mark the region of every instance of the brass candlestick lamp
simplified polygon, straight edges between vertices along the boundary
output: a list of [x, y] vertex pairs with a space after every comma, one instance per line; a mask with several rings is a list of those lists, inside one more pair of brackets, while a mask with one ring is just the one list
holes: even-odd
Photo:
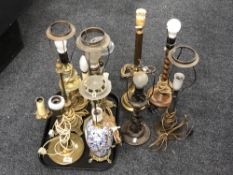
[[47, 37], [54, 42], [57, 52], [59, 56], [59, 59], [57, 59], [56, 68], [56, 72], [59, 74], [60, 78], [59, 86], [60, 86], [62, 93], [65, 99], [66, 105], [67, 106], [72, 106], [76, 112], [83, 109], [87, 106], [88, 102], [88, 101], [83, 98], [82, 97], [79, 93], [79, 88], [81, 79], [80, 78], [77, 72], [71, 63], [70, 60], [67, 50], [68, 40], [69, 40], [75, 36], [76, 30], [73, 24], [70, 23], [66, 21], [61, 20], [57, 21], [56, 21], [49, 26], [46, 32]]
[[[80, 137], [73, 133], [71, 133], [71, 125], [68, 121], [62, 120], [61, 121], [57, 120], [56, 121], [54, 125], [55, 129], [55, 136], [53, 137], [49, 140], [38, 150], [38, 154], [43, 155], [41, 156], [47, 155], [49, 156], [51, 160], [60, 165], [66, 165], [71, 164], [78, 160], [82, 155], [84, 150], [84, 144], [81, 138], [82, 137]], [[47, 150], [45, 147], [48, 145], [48, 146]]]
[[159, 78], [159, 80], [156, 85], [155, 85], [148, 90], [148, 96], [151, 96], [150, 101], [151, 104], [157, 107], [168, 107], [171, 102], [172, 98], [172, 93], [171, 84], [169, 78], [169, 68], [171, 63], [168, 57], [168, 55], [171, 49], [175, 46], [176, 36], [179, 31], [180, 31], [181, 27], [181, 22], [177, 19], [170, 19], [167, 23], [167, 28], [168, 34], [167, 41], [165, 49], [165, 55], [163, 69], [162, 73]]
[[[72, 123], [73, 122], [68, 119], [67, 120], [67, 116], [66, 112], [59, 116], [58, 116], [52, 128], [52, 129], [49, 130], [48, 134], [51, 138], [46, 142], [44, 144], [38, 151], [38, 154], [43, 155], [41, 156], [48, 155], [52, 161], [60, 165], [66, 165], [71, 164], [78, 160], [82, 155], [84, 150], [84, 143], [79, 133], [76, 133], [72, 132]], [[52, 96], [49, 100], [48, 104], [51, 110], [56, 111], [64, 110], [63, 109], [65, 105], [65, 101], [63, 97], [61, 96], [55, 95], [57, 96]], [[80, 116], [79, 119], [79, 123], [82, 124], [82, 120]]]
[[140, 115], [140, 111], [143, 110], [148, 103], [148, 98], [144, 92], [144, 88], [148, 82], [148, 77], [146, 73], [142, 71], [138, 71], [140, 72], [135, 72], [133, 78], [133, 84], [135, 88], [134, 92], [128, 97], [129, 101], [129, 102], [133, 108], [133, 110], [131, 118], [123, 122], [122, 127], [122, 131], [124, 139], [124, 140], [127, 144], [134, 145], [139, 145], [143, 144], [148, 141], [148, 140], [150, 136], [150, 129], [142, 119], [142, 116]]
[[[121, 77], [124, 78], [131, 78], [133, 77], [133, 73], [142, 70], [141, 62], [142, 50], [143, 37], [145, 21], [146, 19], [146, 10], [142, 8], [140, 8], [136, 10], [136, 23], [135, 30], [136, 28], [135, 43], [134, 64], [125, 64], [121, 69]], [[133, 83], [131, 83], [128, 87], [127, 91], [123, 94], [121, 98], [121, 102], [124, 108], [127, 110], [132, 112], [133, 110], [133, 108], [129, 101], [128, 97], [131, 97], [134, 92], [135, 88]]]
[[48, 134], [50, 137], [39, 150], [38, 153], [41, 155], [48, 155], [51, 160], [56, 163], [60, 165], [66, 165], [71, 164], [78, 160], [82, 156], [84, 149], [84, 144], [81, 135], [82, 135], [81, 126], [83, 123], [82, 117], [87, 115], [88, 111], [84, 108], [88, 105], [88, 100], [84, 99], [79, 93], [79, 88], [81, 81], [81, 79], [71, 63], [72, 55], [69, 59], [67, 48], [69, 44], [70, 39], [75, 36], [75, 27], [70, 23], [66, 21], [60, 20], [56, 21], [49, 26], [46, 32], [47, 37], [54, 42], [59, 58], [56, 63], [56, 70], [60, 77], [59, 86], [60, 87], [62, 96], [58, 95], [52, 96], [48, 101], [48, 105], [51, 110], [46, 109], [43, 98], [37, 98], [37, 110], [36, 114], [37, 118], [48, 118], [50, 110], [54, 112], [56, 119], [53, 125], [52, 129], [49, 130]]

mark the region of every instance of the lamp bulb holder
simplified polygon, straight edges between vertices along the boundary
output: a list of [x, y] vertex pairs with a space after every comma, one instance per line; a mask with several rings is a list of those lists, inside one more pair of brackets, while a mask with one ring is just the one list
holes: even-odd
[[61, 40], [57, 41], [54, 41], [54, 43], [58, 53], [61, 54], [63, 54], [67, 52], [67, 40]]
[[80, 58], [79, 62], [80, 68], [81, 71], [85, 73], [88, 72], [89, 68], [89, 66], [86, 58], [83, 54]]
[[186, 76], [182, 73], [178, 73], [180, 72], [174, 74], [173, 87], [174, 92], [175, 91], [179, 91], [182, 87], [185, 77]]

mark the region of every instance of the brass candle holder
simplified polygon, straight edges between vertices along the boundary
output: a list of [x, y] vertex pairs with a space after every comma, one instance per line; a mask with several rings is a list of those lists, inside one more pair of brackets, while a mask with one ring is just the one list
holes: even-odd
[[36, 103], [37, 111], [36, 109], [35, 115], [36, 119], [48, 119], [52, 114], [52, 113], [47, 107], [46, 109], [44, 98], [42, 97], [37, 97], [35, 101]]
[[[143, 39], [144, 28], [146, 17], [146, 10], [142, 8], [140, 8], [136, 10], [136, 23], [135, 30], [136, 28], [135, 37], [135, 45], [134, 60], [134, 64], [125, 64], [121, 69], [121, 77], [124, 78], [132, 78], [133, 74], [133, 72], [137, 72], [141, 70], [142, 66], [141, 65], [142, 47]], [[135, 88], [133, 84], [130, 84], [128, 87], [127, 91], [122, 95], [121, 100], [122, 106], [127, 110], [132, 112], [133, 110], [133, 108], [129, 101], [128, 97], [131, 97], [134, 92]]]

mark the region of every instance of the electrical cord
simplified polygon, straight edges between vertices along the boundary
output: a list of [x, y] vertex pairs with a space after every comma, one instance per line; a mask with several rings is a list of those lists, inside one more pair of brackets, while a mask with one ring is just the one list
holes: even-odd
[[[63, 150], [66, 150], [70, 152], [68, 154], [72, 154], [74, 152], [75, 144], [71, 139], [70, 141], [71, 128], [71, 124], [69, 121], [65, 121], [62, 117], [61, 121], [60, 121], [57, 119], [54, 124], [52, 128], [52, 129], [55, 127], [56, 134], [59, 136], [59, 141], [55, 144], [54, 148], [54, 152], [56, 153], [49, 153], [45, 148], [46, 145], [55, 140], [57, 140], [57, 136], [50, 139], [46, 142], [44, 144], [38, 151], [38, 154], [43, 155], [56, 156], [54, 155], [64, 156]], [[59, 146], [63, 148], [61, 152], [59, 148], [57, 147]], [[71, 148], [68, 147], [70, 146]], [[65, 154], [67, 155], [67, 153]]]
[[[76, 49], [75, 44], [74, 45], [74, 46], [71, 53], [70, 62], [72, 62], [73, 58], [73, 56], [75, 52]], [[74, 43], [75, 43], [75, 39], [78, 37], [75, 35], [72, 37], [74, 39]]]
[[107, 47], [108, 53], [107, 59], [104, 65], [103, 72], [104, 72], [107, 65], [109, 61], [110, 55], [110, 51], [109, 46]]
[[[194, 80], [188, 85], [181, 90], [179, 94], [181, 95], [185, 90], [193, 86], [195, 83], [197, 79], [197, 75], [195, 67], [192, 67], [194, 76]], [[182, 53], [183, 49], [184, 48], [181, 48], [179, 53], [176, 59], [178, 60], [180, 57]], [[169, 79], [171, 78], [171, 75], [173, 67], [172, 68], [170, 72], [168, 80]], [[167, 81], [168, 85], [172, 90], [172, 88], [169, 83], [169, 81], [168, 82]], [[178, 99], [177, 100], [178, 102]]]

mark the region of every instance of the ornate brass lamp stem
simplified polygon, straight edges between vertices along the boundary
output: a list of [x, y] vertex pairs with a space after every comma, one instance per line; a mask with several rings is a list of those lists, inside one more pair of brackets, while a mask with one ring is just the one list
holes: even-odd
[[162, 81], [167, 81], [168, 80], [168, 76], [169, 72], [170, 62], [167, 56], [168, 56], [168, 53], [170, 49], [167, 49], [166, 47], [164, 62], [162, 74]]
[[143, 27], [141, 26], [136, 26], [136, 30], [135, 43], [135, 48], [134, 59], [134, 63], [136, 69], [139, 65], [140, 65], [142, 52], [143, 36]]
[[[129, 78], [132, 77], [134, 73], [140, 71], [140, 69], [142, 53], [143, 35], [145, 22], [146, 18], [146, 10], [142, 8], [140, 8], [136, 10], [136, 23], [135, 30], [136, 28], [135, 37], [135, 43], [134, 60], [134, 64], [126, 64], [122, 67], [121, 71], [121, 75], [123, 78]], [[128, 96], [129, 98], [133, 93], [135, 88], [133, 84], [130, 84], [127, 90], [122, 96], [121, 98], [121, 102], [122, 104], [125, 109], [132, 112], [133, 111], [133, 107], [129, 102]], [[130, 74], [130, 76], [128, 77], [126, 75], [126, 74]]]
[[64, 98], [67, 103], [67, 95], [65, 89], [63, 78], [63, 77], [62, 73], [59, 74], [60, 78], [61, 86], [61, 91]]

